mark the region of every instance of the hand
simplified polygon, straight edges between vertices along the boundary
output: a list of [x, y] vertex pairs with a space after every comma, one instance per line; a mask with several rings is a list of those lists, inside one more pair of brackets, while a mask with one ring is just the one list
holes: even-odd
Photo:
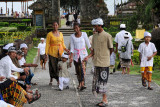
[[74, 58], [70, 58], [70, 63], [72, 63], [73, 59]]
[[66, 49], [64, 50], [68, 53], [66, 54], [70, 54], [70, 50]]
[[11, 77], [10, 80], [17, 82], [17, 80], [15, 78]]
[[25, 67], [27, 68], [24, 68], [24, 71], [27, 76], [29, 75], [29, 67]]
[[151, 60], [152, 58], [152, 56], [149, 56], [147, 59], [147, 61]]
[[4, 76], [0, 76], [0, 81], [2, 81], [6, 78]]
[[83, 61], [86, 62], [88, 61], [88, 57], [85, 57]]

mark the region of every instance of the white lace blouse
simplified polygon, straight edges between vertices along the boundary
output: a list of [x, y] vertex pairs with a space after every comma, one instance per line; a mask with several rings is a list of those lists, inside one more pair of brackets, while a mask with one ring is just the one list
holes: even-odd
[[77, 38], [74, 33], [73, 35], [72, 33], [71, 38], [70, 45], [71, 49], [70, 52], [73, 53], [73, 58], [77, 63], [79, 58], [81, 59], [81, 62], [87, 55], [88, 57], [88, 53], [86, 47], [87, 45], [88, 49], [92, 47], [91, 46], [87, 35], [86, 32], [82, 32], [82, 33], [81, 37], [79, 37]]

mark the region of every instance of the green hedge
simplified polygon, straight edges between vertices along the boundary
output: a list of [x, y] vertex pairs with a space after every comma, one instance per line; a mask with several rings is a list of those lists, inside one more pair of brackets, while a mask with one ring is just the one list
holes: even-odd
[[9, 26], [9, 23], [7, 22], [0, 22], [0, 26], [5, 27]]
[[31, 27], [28, 27], [24, 30], [27, 31], [31, 31]]
[[93, 35], [93, 31], [91, 30], [82, 30], [82, 32], [86, 32], [88, 36], [88, 37], [92, 35]]
[[20, 24], [19, 24], [17, 28], [19, 31], [23, 31], [28, 27], [26, 25]]
[[17, 31], [17, 28], [15, 27], [2, 27], [1, 29], [0, 27], [0, 32], [13, 32]]
[[29, 19], [22, 19], [22, 22], [31, 22], [33, 20]]

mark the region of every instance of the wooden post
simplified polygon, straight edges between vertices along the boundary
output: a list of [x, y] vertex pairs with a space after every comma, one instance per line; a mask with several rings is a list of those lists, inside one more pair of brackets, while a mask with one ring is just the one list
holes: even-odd
[[25, 15], [26, 13], [26, 1], [24, 1], [25, 3]]
[[21, 13], [23, 11], [22, 6], [22, 0], [21, 1]]
[[7, 0], [6, 1], [6, 16], [7, 14]]
[[13, 14], [13, 0], [12, 1], [12, 16]]

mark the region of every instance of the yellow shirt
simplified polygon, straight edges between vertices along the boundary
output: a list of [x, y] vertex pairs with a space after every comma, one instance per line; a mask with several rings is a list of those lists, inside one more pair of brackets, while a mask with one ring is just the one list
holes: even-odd
[[93, 35], [92, 42], [92, 47], [94, 50], [94, 55], [93, 60], [94, 66], [101, 67], [109, 67], [110, 65], [110, 48], [113, 48], [112, 36], [106, 32], [104, 31], [100, 32], [102, 33], [97, 33]]
[[45, 53], [50, 55], [54, 57], [57, 57], [58, 59], [58, 50], [60, 46], [61, 44], [64, 50], [65, 48], [66, 50], [66, 47], [64, 43], [63, 35], [60, 31], [60, 33], [59, 37], [54, 36], [52, 31], [47, 34], [46, 45]]

